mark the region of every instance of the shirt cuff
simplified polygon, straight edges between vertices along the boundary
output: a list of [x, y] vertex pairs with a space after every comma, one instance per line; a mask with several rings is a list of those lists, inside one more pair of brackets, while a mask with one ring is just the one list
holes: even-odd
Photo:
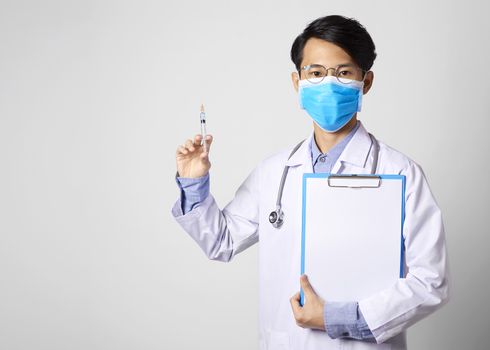
[[344, 338], [348, 338], [366, 341], [375, 342], [375, 339], [360, 310], [357, 302], [326, 302], [324, 309], [324, 321], [327, 333], [331, 339]]
[[209, 194], [210, 190], [209, 172], [205, 175], [200, 177], [194, 178], [188, 178], [180, 177], [176, 174], [176, 181], [181, 191], [181, 195], [182, 211], [184, 215], [196, 207], [202, 202], [206, 199]]

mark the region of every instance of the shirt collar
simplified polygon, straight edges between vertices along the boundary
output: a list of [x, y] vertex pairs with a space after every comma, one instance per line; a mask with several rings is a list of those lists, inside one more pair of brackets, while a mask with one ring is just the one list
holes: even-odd
[[333, 163], [337, 160], [345, 148], [356, 132], [359, 127], [360, 123], [358, 120], [355, 125], [351, 130], [348, 135], [344, 137], [341, 141], [334, 145], [328, 152], [324, 153], [321, 152], [316, 143], [314, 137], [312, 138], [311, 143], [311, 158], [314, 167], [320, 156], [325, 155], [332, 159]]
[[[360, 167], [364, 167], [366, 163], [368, 155], [370, 151], [372, 142], [368, 133], [361, 121], [358, 121], [357, 131], [355, 131], [350, 142], [345, 147], [339, 158], [340, 161], [344, 161]], [[314, 131], [311, 131], [310, 135], [303, 143], [296, 152], [292, 155], [290, 159], [286, 161], [286, 166], [309, 165], [311, 168], [312, 160], [312, 143], [314, 143]]]

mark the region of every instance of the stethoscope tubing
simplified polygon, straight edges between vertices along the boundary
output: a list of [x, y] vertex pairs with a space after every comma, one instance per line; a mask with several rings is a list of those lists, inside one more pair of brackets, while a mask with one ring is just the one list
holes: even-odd
[[[284, 221], [284, 213], [281, 208], [281, 204], [282, 196], [289, 168], [289, 166], [285, 165], [282, 175], [278, 190], [277, 198], [276, 203], [276, 209], [269, 214], [269, 220], [273, 227], [280, 228]], [[376, 174], [378, 163], [379, 153], [380, 149], [379, 144], [377, 140], [373, 135], [369, 133], [372, 143], [371, 141], [370, 153], [373, 147], [373, 160], [371, 170], [372, 175]], [[299, 148], [303, 144], [305, 140], [303, 140], [295, 146], [289, 156], [288, 161], [292, 156]]]

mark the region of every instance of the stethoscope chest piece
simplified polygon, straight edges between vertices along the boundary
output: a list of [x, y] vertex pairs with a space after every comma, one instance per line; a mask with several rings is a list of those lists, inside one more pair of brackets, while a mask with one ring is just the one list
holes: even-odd
[[274, 211], [271, 212], [269, 216], [269, 221], [275, 228], [279, 228], [283, 225], [284, 212], [279, 208]]

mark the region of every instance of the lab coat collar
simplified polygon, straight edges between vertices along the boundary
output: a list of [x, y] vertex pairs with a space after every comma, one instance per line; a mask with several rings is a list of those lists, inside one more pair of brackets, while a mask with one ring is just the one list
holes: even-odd
[[[332, 170], [332, 173], [337, 173], [342, 162], [346, 162], [358, 167], [365, 168], [372, 142], [368, 132], [364, 127], [361, 121], [359, 121], [360, 124], [358, 129], [339, 157]], [[291, 167], [299, 165], [303, 165], [307, 166], [306, 172], [312, 172], [311, 143], [314, 136], [314, 131], [312, 131], [309, 136], [300, 147], [286, 163], [286, 165]]]
[[358, 129], [350, 141], [346, 146], [333, 168], [331, 173], [337, 173], [339, 170], [342, 163], [347, 163], [354, 166], [361, 168], [365, 168], [367, 165], [368, 156], [372, 145], [372, 141], [369, 134], [363, 125], [361, 121], [359, 121], [360, 124]]
[[312, 169], [311, 148], [311, 143], [314, 137], [314, 131], [312, 131], [295, 153], [286, 162], [286, 166], [291, 167], [301, 165], [309, 165]]

